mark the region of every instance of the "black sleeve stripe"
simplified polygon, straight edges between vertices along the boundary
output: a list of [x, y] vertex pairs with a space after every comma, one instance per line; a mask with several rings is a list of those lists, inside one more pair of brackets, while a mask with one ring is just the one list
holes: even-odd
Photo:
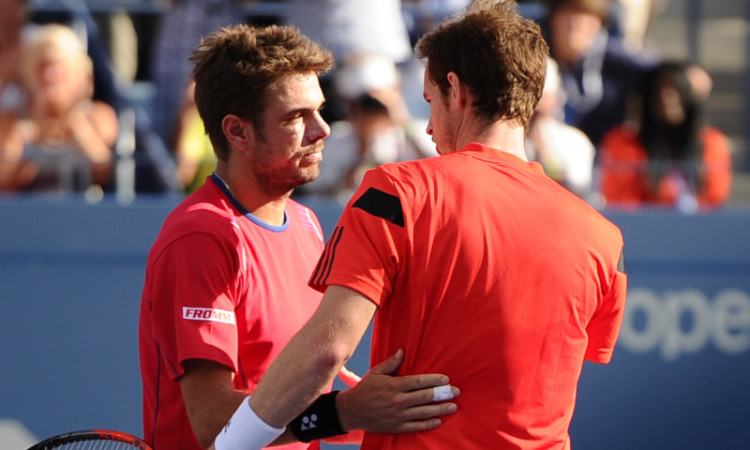
[[620, 273], [626, 274], [625, 264], [624, 249], [624, 247], [621, 251], [618, 263], [618, 267], [617, 269]]
[[400, 201], [398, 197], [374, 188], [370, 188], [351, 206], [354, 208], [359, 208], [370, 214], [384, 219], [400, 227], [404, 227], [404, 216]]
[[334, 257], [335, 259], [336, 248], [341, 238], [343, 231], [343, 227], [336, 227], [333, 232], [331, 237], [328, 242], [315, 270], [312, 279], [312, 284], [317, 285], [321, 285], [325, 283], [330, 273]]

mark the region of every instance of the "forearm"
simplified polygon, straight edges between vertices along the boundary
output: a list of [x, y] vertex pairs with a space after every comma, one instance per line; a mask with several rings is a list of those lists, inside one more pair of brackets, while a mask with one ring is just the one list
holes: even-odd
[[338, 286], [330, 286], [327, 291], [321, 304], [311, 319], [287, 345], [271, 366], [253, 395], [250, 403], [254, 411], [268, 424], [279, 427], [286, 425], [312, 403], [332, 382], [337, 373], [354, 352], [375, 312], [375, 305], [354, 291]]
[[325, 391], [350, 355], [332, 350], [335, 346], [322, 342], [308, 331], [305, 329], [293, 338], [282, 353], [278, 356], [251, 398], [250, 404], [255, 412], [268, 424], [275, 427], [281, 427], [289, 423]]
[[[318, 309], [310, 320], [292, 339], [275, 359], [251, 397], [247, 407], [241, 406], [236, 412], [237, 420], [233, 419], [219, 437], [220, 441], [236, 442], [243, 448], [260, 448], [278, 437], [282, 429], [311, 405], [332, 382], [337, 373], [354, 351], [375, 312], [375, 305], [355, 292], [345, 288], [331, 285]], [[248, 426], [256, 430], [255, 437], [248, 433]]]
[[77, 146], [81, 152], [92, 164], [99, 165], [107, 165], [111, 164], [113, 154], [111, 149], [107, 143], [99, 134], [92, 123], [87, 118], [71, 128], [73, 136]]
[[113, 150], [119, 131], [118, 118], [116, 112], [107, 105], [100, 102], [85, 102], [73, 108], [65, 117], [66, 124], [81, 152], [94, 164], [100, 166], [110, 165], [113, 158]]

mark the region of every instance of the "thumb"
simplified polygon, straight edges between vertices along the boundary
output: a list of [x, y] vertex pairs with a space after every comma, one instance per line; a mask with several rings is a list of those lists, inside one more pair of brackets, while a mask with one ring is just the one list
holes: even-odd
[[384, 361], [373, 368], [370, 373], [374, 374], [393, 375], [397, 372], [403, 362], [404, 358], [404, 350], [399, 348], [396, 352]]

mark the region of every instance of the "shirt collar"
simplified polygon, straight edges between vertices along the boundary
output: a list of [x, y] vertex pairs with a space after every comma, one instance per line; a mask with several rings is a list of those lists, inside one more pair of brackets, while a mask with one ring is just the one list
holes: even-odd
[[498, 149], [486, 146], [476, 142], [471, 142], [458, 151], [458, 153], [472, 154], [472, 156], [481, 157], [479, 158], [505, 163], [517, 167], [523, 170], [534, 172], [544, 173], [543, 167], [538, 162], [534, 161], [527, 162], [512, 154]]

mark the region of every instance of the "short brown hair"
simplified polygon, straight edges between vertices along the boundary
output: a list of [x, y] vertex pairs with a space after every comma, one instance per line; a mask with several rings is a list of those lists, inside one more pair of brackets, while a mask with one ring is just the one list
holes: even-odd
[[523, 126], [527, 124], [541, 96], [546, 72], [546, 60], [549, 49], [538, 25], [518, 14], [516, 1], [506, 0], [475, 0], [465, 11], [425, 35], [416, 43], [416, 54], [421, 59], [426, 59], [429, 76], [438, 86], [443, 96], [447, 96], [450, 86], [446, 77], [451, 70], [469, 87], [476, 99], [474, 105], [480, 115], [489, 121], [503, 120], [514, 121]]
[[334, 67], [332, 54], [301, 34], [296, 27], [274, 25], [262, 27], [253, 27], [242, 24], [222, 28], [204, 38], [189, 60], [195, 64], [191, 77], [195, 80], [195, 103], [218, 158], [226, 160], [229, 153], [229, 145], [222, 129], [222, 120], [228, 114], [233, 114], [251, 121], [257, 127], [269, 101], [268, 92], [278, 81], [290, 75], [313, 72], [318, 75]]
[[568, 8], [594, 15], [600, 18], [603, 23], [607, 21], [610, 15], [611, 0], [549, 0], [549, 14], [552, 14], [562, 8]]

